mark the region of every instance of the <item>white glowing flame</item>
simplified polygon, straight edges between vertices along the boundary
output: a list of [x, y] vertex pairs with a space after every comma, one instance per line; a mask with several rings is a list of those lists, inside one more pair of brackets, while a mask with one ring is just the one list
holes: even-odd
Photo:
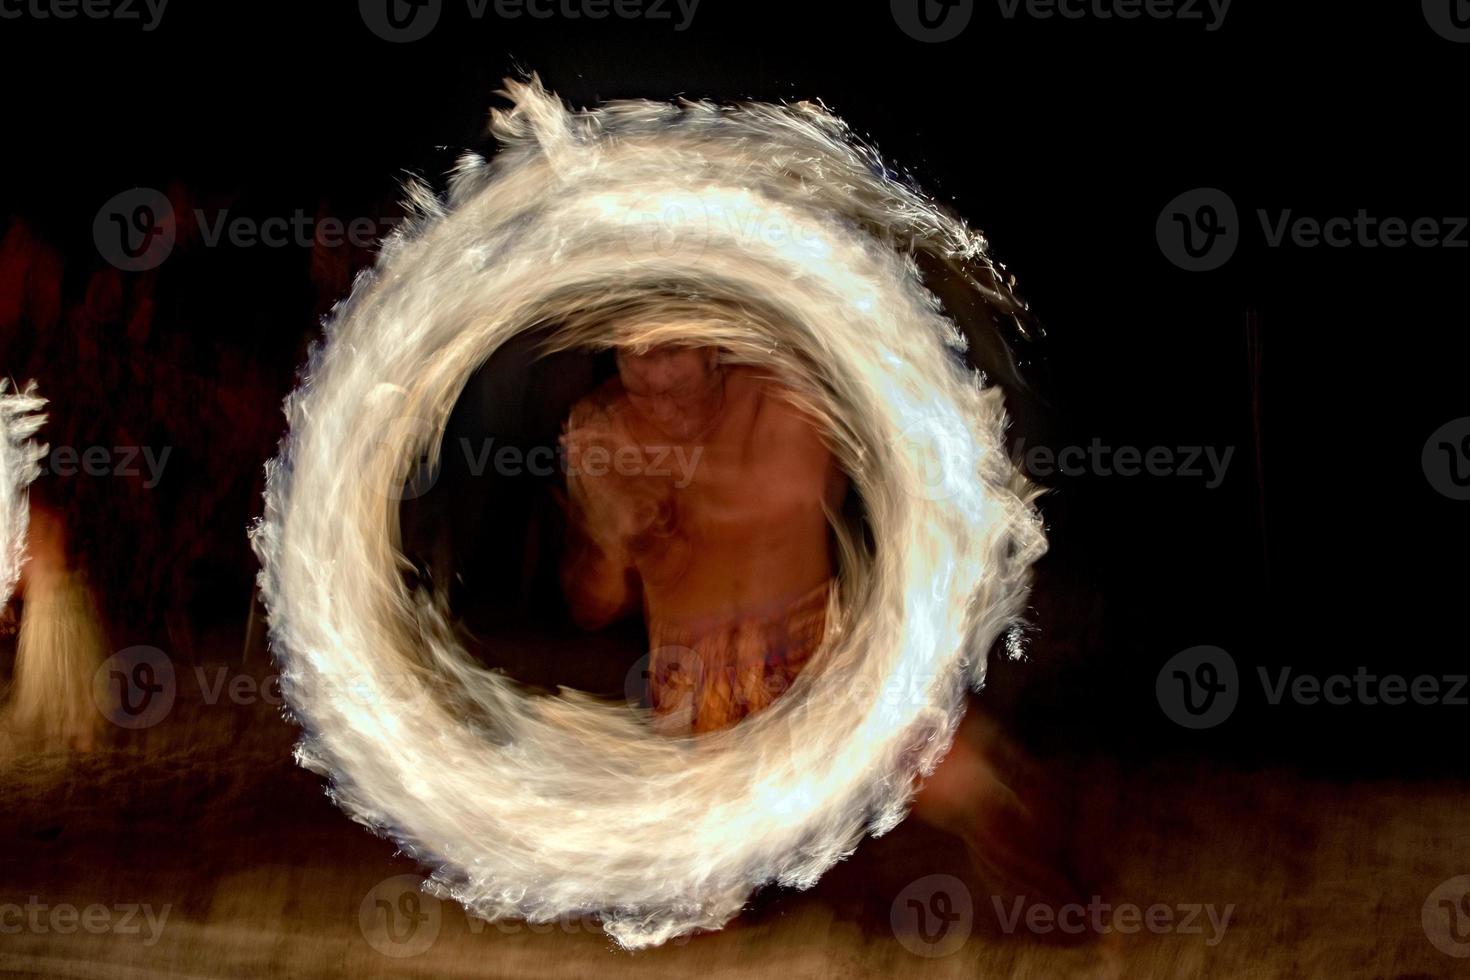
[[[1001, 396], [964, 368], [959, 334], [921, 284], [907, 247], [917, 240], [984, 263], [983, 239], [892, 179], [836, 118], [816, 106], [615, 103], [595, 112], [570, 112], [535, 81], [508, 84], [514, 108], [494, 114], [491, 130], [504, 148], [490, 161], [463, 159], [445, 200], [411, 187], [418, 220], [398, 232], [332, 319], [286, 409], [291, 433], [268, 468], [265, 516], [252, 534], [286, 696], [307, 731], [297, 751], [301, 763], [330, 777], [338, 804], [433, 867], [433, 888], [486, 918], [548, 919], [594, 909], [618, 943], [634, 949], [726, 923], [763, 882], [808, 886], [870, 832], [882, 833], [901, 820], [918, 778], [942, 758], [961, 714], [963, 688], [983, 681], [986, 650], [1023, 608], [1030, 566], [1046, 547], [1028, 489], [1003, 452]], [[872, 554], [845, 535], [840, 630], [790, 695], [731, 731], [689, 740], [659, 736], [630, 708], [574, 693], [531, 699], [473, 661], [455, 640], [439, 600], [411, 598], [399, 577], [397, 493], [421, 448], [434, 449], [459, 391], [492, 350], [529, 326], [552, 322], [561, 346], [699, 339], [781, 373], [826, 420], [836, 452], [863, 499], [877, 549]], [[609, 336], [608, 311], [632, 311], [641, 330]]]
[[21, 391], [10, 391], [8, 379], [0, 379], [0, 607], [8, 601], [18, 581], [26, 556], [26, 537], [29, 523], [28, 486], [40, 473], [40, 461], [48, 448], [30, 439], [47, 419], [39, 411], [47, 402], [37, 394], [34, 381]]

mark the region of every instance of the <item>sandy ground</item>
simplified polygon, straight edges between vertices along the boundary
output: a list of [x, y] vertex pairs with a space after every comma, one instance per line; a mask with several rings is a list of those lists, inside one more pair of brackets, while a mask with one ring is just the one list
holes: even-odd
[[[1082, 847], [1106, 869], [1106, 909], [1018, 909], [987, 894], [968, 868], [959, 843], [909, 821], [885, 839], [868, 841], [809, 892], [764, 891], [728, 929], [635, 955], [615, 949], [591, 922], [488, 924], [467, 918], [458, 906], [416, 893], [416, 865], [341, 815], [323, 795], [320, 780], [290, 763], [291, 730], [268, 704], [196, 703], [181, 698], [166, 721], [141, 733], [111, 733], [98, 750], [82, 755], [10, 752], [0, 763], [0, 974], [41, 977], [615, 977], [619, 976], [722, 977], [1145, 977], [1400, 978], [1470, 976], [1470, 961], [1441, 952], [1429, 934], [1470, 939], [1470, 899], [1454, 924], [1447, 917], [1460, 892], [1435, 888], [1470, 871], [1469, 791], [1462, 783], [1347, 784], [1306, 780], [1288, 773], [1133, 767], [1080, 758], [1064, 767], [1075, 790]], [[1076, 935], [1066, 934], [1047, 914], [1059, 912]]]

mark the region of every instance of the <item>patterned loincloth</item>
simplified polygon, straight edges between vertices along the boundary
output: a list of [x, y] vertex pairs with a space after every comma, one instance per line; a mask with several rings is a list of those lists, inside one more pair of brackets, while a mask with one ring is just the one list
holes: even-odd
[[711, 732], [726, 728], [770, 704], [789, 688], [820, 646], [825, 636], [832, 583], [827, 581], [794, 600], [781, 603], [768, 610], [757, 610], [737, 619], [709, 619], [649, 622], [651, 652], [649, 666], [650, 701], [660, 730], [670, 734]]

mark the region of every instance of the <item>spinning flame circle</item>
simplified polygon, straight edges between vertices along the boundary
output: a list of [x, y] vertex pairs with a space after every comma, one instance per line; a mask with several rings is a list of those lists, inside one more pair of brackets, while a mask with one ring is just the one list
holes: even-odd
[[[986, 651], [1023, 609], [1031, 565], [1046, 547], [1030, 490], [1003, 451], [1001, 395], [964, 366], [962, 337], [921, 282], [912, 254], [916, 243], [990, 266], [980, 236], [896, 180], [837, 118], [816, 106], [613, 103], [595, 111], [570, 111], [532, 79], [507, 83], [514, 107], [493, 114], [491, 130], [503, 148], [490, 160], [463, 158], [442, 201], [418, 185], [409, 189], [417, 217], [385, 243], [378, 263], [337, 310], [286, 408], [291, 431], [267, 469], [266, 512], [252, 533], [286, 700], [305, 729], [297, 760], [328, 777], [339, 806], [433, 868], [430, 888], [484, 918], [521, 917], [534, 922], [595, 910], [616, 942], [632, 950], [726, 923], [762, 883], [807, 887], [870, 832], [883, 833], [900, 821], [919, 779], [943, 757], [963, 709], [963, 689], [983, 682]], [[548, 324], [560, 347], [698, 341], [778, 373], [825, 423], [833, 448], [864, 502], [872, 546], [844, 530], [840, 623], [820, 658], [787, 695], [730, 731], [684, 740], [657, 735], [627, 707], [573, 692], [528, 698], [508, 678], [480, 667], [455, 641], [441, 597], [409, 593], [400, 574], [397, 503], [416, 457], [436, 453], [451, 407], [473, 371], [512, 336]]]

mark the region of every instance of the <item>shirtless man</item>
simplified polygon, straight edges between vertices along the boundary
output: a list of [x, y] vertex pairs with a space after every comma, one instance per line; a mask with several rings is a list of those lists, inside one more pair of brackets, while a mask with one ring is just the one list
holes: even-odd
[[[848, 483], [813, 419], [791, 403], [781, 385], [748, 367], [722, 365], [714, 347], [667, 347], [640, 353], [618, 350], [619, 375], [573, 407], [562, 441], [568, 457], [569, 543], [561, 573], [574, 620], [591, 630], [642, 610], [650, 637], [650, 701], [660, 729], [671, 734], [722, 730], [769, 704], [787, 688], [822, 642], [834, 566], [827, 514], [839, 508]], [[970, 711], [946, 759], [916, 797], [916, 813], [927, 822], [960, 837], [991, 886], [1068, 902], [1076, 893], [1054, 852], [1059, 836], [1000, 777], [994, 759], [1022, 757], [989, 722]], [[686, 474], [666, 464], [669, 457], [695, 463]]]
[[665, 730], [716, 731], [765, 706], [787, 688], [822, 640], [833, 567], [826, 510], [840, 507], [847, 481], [811, 419], [784, 397], [781, 387], [748, 367], [719, 365], [715, 348], [662, 348], [640, 354], [618, 351], [619, 375], [573, 408], [563, 441], [568, 457], [572, 542], [562, 574], [575, 621], [589, 629], [642, 610], [651, 638], [650, 701]]

